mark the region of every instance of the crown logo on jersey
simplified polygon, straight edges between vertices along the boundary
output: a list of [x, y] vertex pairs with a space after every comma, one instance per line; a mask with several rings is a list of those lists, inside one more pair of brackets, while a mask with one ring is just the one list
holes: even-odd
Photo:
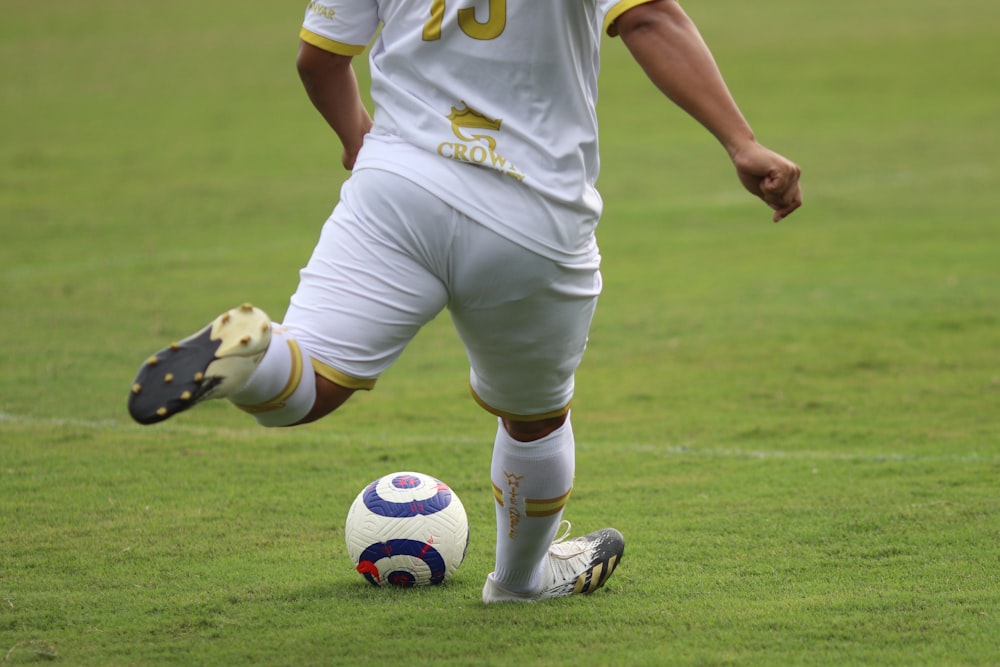
[[453, 133], [460, 141], [456, 142], [444, 142], [438, 146], [438, 153], [443, 157], [459, 161], [473, 163], [500, 171], [518, 180], [523, 180], [525, 176], [509, 161], [497, 152], [497, 139], [484, 131], [499, 132], [503, 123], [502, 119], [493, 119], [471, 108], [462, 100], [461, 108], [452, 106], [451, 112], [446, 118], [450, 120]]
[[494, 138], [488, 135], [475, 134], [471, 136], [467, 136], [462, 133], [462, 129], [499, 131], [503, 120], [492, 119], [472, 109], [463, 101], [463, 108], [459, 109], [455, 107], [451, 107], [451, 114], [447, 117], [452, 123], [452, 129], [455, 135], [464, 141], [485, 140], [492, 150], [496, 148], [496, 142]]

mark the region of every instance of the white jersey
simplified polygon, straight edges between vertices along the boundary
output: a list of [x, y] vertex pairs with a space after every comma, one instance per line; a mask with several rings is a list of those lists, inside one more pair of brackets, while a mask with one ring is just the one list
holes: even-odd
[[576, 263], [596, 256], [593, 234], [603, 206], [596, 188], [599, 167], [596, 107], [600, 36], [623, 11], [650, 0], [313, 0], [308, 6], [300, 38], [319, 48], [344, 55], [358, 55], [379, 32], [370, 54], [374, 124], [354, 169], [381, 168], [405, 176], [477, 220], [526, 247], [560, 261]]

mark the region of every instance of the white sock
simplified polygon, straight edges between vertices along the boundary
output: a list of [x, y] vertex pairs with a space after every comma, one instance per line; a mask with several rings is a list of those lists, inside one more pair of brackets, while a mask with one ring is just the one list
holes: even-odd
[[517, 593], [533, 592], [539, 587], [545, 555], [557, 532], [565, 505], [572, 489], [575, 465], [575, 444], [571, 425], [568, 418], [560, 428], [541, 439], [531, 442], [517, 442], [499, 425], [493, 452], [491, 475], [496, 501], [497, 538], [494, 580], [507, 590]]
[[260, 424], [266, 426], [288, 426], [296, 423], [306, 416], [312, 408], [316, 397], [315, 376], [309, 356], [302, 352], [294, 338], [278, 325], [274, 325], [269, 346], [263, 357], [245, 386], [228, 397], [237, 407], [253, 415]]

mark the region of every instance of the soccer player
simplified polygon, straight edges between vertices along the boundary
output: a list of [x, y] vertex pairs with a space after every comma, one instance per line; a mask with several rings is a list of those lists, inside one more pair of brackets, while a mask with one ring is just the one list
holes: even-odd
[[[343, 166], [352, 170], [279, 325], [249, 304], [223, 313], [204, 329], [150, 357], [139, 370], [128, 402], [132, 416], [141, 423], [156, 423], [205, 399], [225, 397], [268, 427], [313, 422], [334, 410], [358, 390], [369, 390], [423, 325], [447, 307], [469, 357], [472, 397], [498, 420], [491, 470], [497, 522], [496, 563], [481, 592], [484, 602], [533, 601], [595, 591], [611, 576], [625, 549], [622, 535], [610, 527], [574, 539], [556, 538], [574, 478], [574, 438], [570, 422], [570, 400], [602, 282], [595, 232], [603, 204], [595, 186], [598, 173], [597, 80], [602, 33], [619, 36], [655, 85], [715, 136], [729, 154], [742, 185], [769, 205], [777, 222], [800, 206], [799, 167], [756, 141], [694, 24], [674, 0], [314, 0], [307, 6], [297, 62], [306, 93], [341, 141]], [[362, 103], [351, 62], [374, 39], [370, 55], [374, 120]]]

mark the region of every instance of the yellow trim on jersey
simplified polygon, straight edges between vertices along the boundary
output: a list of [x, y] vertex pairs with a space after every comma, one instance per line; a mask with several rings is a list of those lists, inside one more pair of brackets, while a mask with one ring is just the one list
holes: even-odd
[[363, 52], [367, 45], [360, 46], [342, 43], [335, 41], [312, 32], [303, 27], [300, 32], [300, 39], [305, 42], [325, 51], [340, 55], [349, 56], [354, 56]]
[[627, 11], [639, 5], [654, 1], [652, 0], [623, 0], [617, 4], [605, 15], [604, 28], [608, 35], [614, 37], [618, 35], [618, 31], [614, 24], [621, 15]]
[[351, 377], [315, 359], [311, 359], [312, 365], [316, 374], [336, 384], [349, 389], [360, 390], [371, 390], [377, 382], [377, 378], [364, 379]]
[[289, 398], [293, 395], [302, 380], [303, 370], [303, 360], [301, 350], [297, 342], [293, 339], [288, 339], [287, 343], [291, 353], [291, 370], [285, 386], [275, 396], [261, 404], [249, 405], [234, 403], [240, 409], [251, 414], [257, 414], [280, 409], [285, 407]]
[[564, 494], [556, 498], [548, 499], [527, 499], [525, 502], [525, 512], [527, 516], [536, 517], [542, 517], [554, 515], [564, 509], [572, 492], [572, 488]]
[[488, 404], [476, 393], [474, 389], [470, 385], [470, 393], [478, 405], [487, 411], [497, 416], [508, 420], [529, 422], [540, 421], [565, 415], [569, 413], [570, 409], [570, 405], [545, 413], [529, 415], [521, 415], [496, 409]]

